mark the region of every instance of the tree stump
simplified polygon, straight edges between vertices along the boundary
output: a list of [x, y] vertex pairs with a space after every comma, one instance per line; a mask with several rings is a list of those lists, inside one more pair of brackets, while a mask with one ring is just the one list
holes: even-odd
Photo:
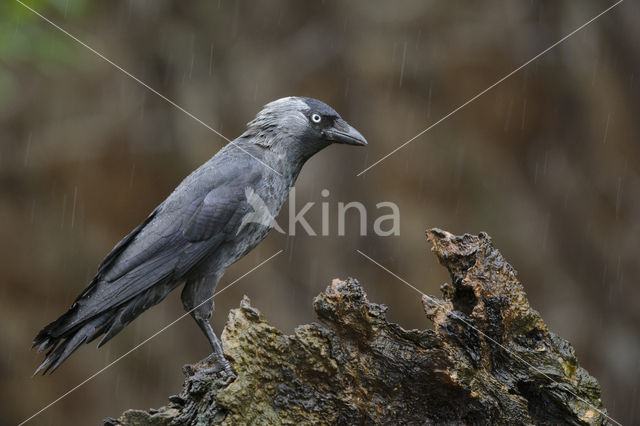
[[319, 322], [296, 327], [293, 335], [287, 335], [270, 325], [245, 295], [239, 308], [231, 310], [222, 337], [224, 351], [237, 375], [235, 379], [221, 377], [212, 371], [207, 360], [184, 367], [186, 378], [181, 394], [169, 398], [170, 404], [155, 411], [128, 410], [118, 419], [107, 419], [104, 424], [134, 426], [162, 425], [257, 424], [509, 424], [608, 424], [597, 380], [580, 367], [570, 344], [549, 330], [538, 313], [531, 308], [513, 267], [507, 263], [486, 234], [457, 236], [432, 228], [426, 234], [440, 263], [449, 270], [452, 282], [442, 285], [442, 299], [423, 295], [422, 302], [426, 316], [434, 322], [434, 330], [407, 330], [386, 320], [386, 306], [369, 302], [362, 287], [355, 279], [335, 280], [312, 302]]

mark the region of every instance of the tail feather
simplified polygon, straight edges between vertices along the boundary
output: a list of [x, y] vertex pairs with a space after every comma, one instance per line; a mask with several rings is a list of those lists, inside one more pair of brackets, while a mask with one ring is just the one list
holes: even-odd
[[34, 373], [34, 376], [42, 371], [42, 374], [52, 373], [83, 343], [89, 340], [95, 333], [97, 328], [105, 319], [105, 315], [103, 314], [87, 322], [70, 334], [61, 342], [62, 337], [55, 339], [48, 339], [43, 342], [39, 348], [39, 352], [49, 348], [44, 360]]
[[[46, 338], [40, 345], [37, 351], [39, 353], [40, 353], [47, 349], [50, 345], [50, 339]], [[32, 347], [35, 347], [36, 345], [35, 341]]]
[[117, 314], [118, 315], [114, 315], [113, 320], [109, 322], [109, 327], [104, 327], [104, 335], [98, 344], [98, 348], [102, 347], [105, 344], [110, 340], [135, 318], [126, 318], [125, 312], [129, 309], [125, 308], [119, 310]]
[[40, 331], [34, 340], [33, 347], [38, 346], [38, 353], [46, 350], [45, 359], [35, 372], [34, 376], [41, 372], [45, 374], [54, 372], [81, 344], [90, 342], [104, 334], [98, 346], [101, 347], [144, 311], [163, 300], [166, 296], [180, 282], [166, 280], [118, 306], [93, 316], [85, 320], [78, 320], [75, 305], [66, 313]]
[[113, 323], [116, 317], [116, 315], [110, 315], [106, 320], [94, 334], [91, 338], [86, 341], [87, 344], [90, 343], [108, 331]]
[[105, 334], [98, 344], [98, 348], [100, 348], [116, 335], [127, 325], [143, 312], [163, 300], [177, 285], [175, 281], [165, 280], [154, 287], [144, 292], [139, 296], [131, 299], [127, 303], [122, 305], [112, 316], [108, 322], [102, 328], [100, 332]]

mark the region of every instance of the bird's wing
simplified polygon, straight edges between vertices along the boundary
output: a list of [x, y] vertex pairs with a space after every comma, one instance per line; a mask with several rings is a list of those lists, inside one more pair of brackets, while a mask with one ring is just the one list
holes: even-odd
[[242, 216], [249, 210], [244, 194], [244, 183], [255, 180], [248, 176], [231, 184], [221, 183], [209, 191], [206, 195], [176, 209], [164, 210], [162, 204], [142, 224], [115, 246], [113, 250], [101, 264], [98, 273], [90, 285], [78, 298], [68, 313], [65, 322], [53, 328], [58, 336], [67, 332], [93, 316], [118, 306], [158, 283], [168, 279], [179, 280], [207, 255], [211, 253], [227, 238], [235, 235], [234, 229], [239, 225]]
[[109, 267], [113, 264], [113, 262], [133, 240], [140, 232], [156, 215], [160, 207], [157, 207], [145, 220], [132, 231], [121, 240], [117, 243], [110, 253], [105, 257], [101, 263], [98, 268], [98, 275], [99, 275], [107, 271]]
[[220, 186], [210, 191], [206, 196], [179, 212], [179, 217], [173, 217], [176, 213], [165, 215], [161, 212], [136, 236], [103, 273], [101, 279], [103, 290], [99, 303], [101, 309], [111, 306], [116, 306], [170, 276], [179, 279], [201, 260], [208, 253], [212, 252], [225, 239], [225, 228], [242, 202], [243, 193], [230, 189], [226, 186]]
[[197, 206], [194, 212], [186, 222], [182, 235], [184, 239], [192, 243], [208, 240], [224, 229], [227, 223], [236, 209], [232, 205], [239, 206], [244, 198], [244, 189], [235, 185], [221, 187], [208, 193], [204, 198]]

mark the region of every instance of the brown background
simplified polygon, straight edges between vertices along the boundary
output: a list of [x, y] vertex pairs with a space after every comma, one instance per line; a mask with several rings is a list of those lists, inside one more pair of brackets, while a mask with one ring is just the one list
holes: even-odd
[[[29, 1], [38, 10], [224, 134], [235, 138], [264, 103], [288, 95], [312, 95], [332, 105], [367, 137], [371, 145], [364, 149], [334, 145], [308, 162], [296, 186], [298, 206], [315, 200], [307, 220], [319, 231], [321, 200], [330, 204], [331, 237], [309, 237], [300, 227], [295, 238], [272, 233], [264, 243], [228, 271], [220, 285], [225, 285], [283, 247], [285, 252], [217, 297], [214, 328], [221, 332], [227, 313], [246, 293], [273, 324], [290, 333], [295, 325], [314, 320], [310, 300], [335, 277], [355, 276], [363, 283], [371, 300], [389, 305], [389, 317], [406, 328], [430, 326], [422, 314], [418, 294], [356, 253], [362, 250], [423, 291], [433, 295], [448, 277], [429, 252], [423, 230], [436, 226], [457, 233], [486, 231], [517, 270], [533, 304], [554, 331], [573, 343], [581, 364], [599, 379], [609, 414], [626, 425], [640, 423], [640, 310], [639, 214], [640, 6], [628, 0], [359, 178], [354, 175], [612, 4], [604, 1], [375, 2], [209, 1]], [[83, 347], [51, 377], [29, 378], [41, 358], [28, 348], [38, 329], [64, 311], [92, 276], [101, 258], [187, 175], [224, 145], [221, 139], [13, 1], [0, 4], [0, 349], [0, 425], [21, 421], [183, 313], [177, 293], [141, 317], [102, 349]], [[95, 424], [130, 407], [146, 408], [165, 404], [182, 383], [181, 365], [206, 357], [209, 345], [191, 320], [186, 318], [40, 415], [32, 424]], [[402, 212], [400, 237], [359, 236], [357, 218], [351, 215], [346, 237], [337, 237], [337, 202], [360, 201], [368, 207], [370, 232], [379, 201], [395, 201]], [[286, 226], [287, 206], [278, 221]]]

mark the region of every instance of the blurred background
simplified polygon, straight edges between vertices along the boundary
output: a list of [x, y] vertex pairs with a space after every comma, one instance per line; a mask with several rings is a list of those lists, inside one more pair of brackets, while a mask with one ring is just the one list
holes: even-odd
[[[638, 261], [640, 232], [640, 4], [626, 1], [360, 177], [355, 175], [612, 4], [612, 1], [379, 1], [146, 1], [30, 0], [28, 4], [231, 139], [241, 134], [245, 125], [266, 102], [289, 95], [312, 96], [327, 102], [370, 140], [366, 149], [332, 145], [306, 164], [297, 184], [296, 210], [308, 202], [316, 202], [306, 217], [314, 229], [321, 230], [321, 202], [329, 203], [330, 236], [310, 236], [299, 226], [295, 238], [275, 233], [227, 272], [220, 285], [224, 286], [282, 248], [286, 251], [217, 297], [213, 328], [220, 334], [228, 313], [246, 293], [271, 323], [289, 334], [297, 324], [314, 321], [311, 300], [336, 277], [359, 278], [372, 301], [389, 305], [389, 318], [406, 328], [428, 328], [418, 294], [355, 252], [358, 248], [428, 294], [436, 294], [449, 276], [430, 253], [423, 231], [436, 226], [457, 234], [487, 232], [518, 272], [534, 308], [541, 312], [550, 329], [574, 344], [580, 363], [599, 380], [608, 413], [623, 424], [640, 424], [640, 265]], [[143, 315], [99, 351], [92, 345], [83, 347], [52, 376], [30, 378], [42, 357], [29, 347], [39, 329], [62, 313], [90, 280], [103, 256], [190, 173], [222, 147], [225, 141], [12, 0], [0, 2], [0, 342], [0, 425], [19, 423], [183, 313], [178, 291]], [[32, 420], [32, 424], [95, 424], [126, 409], [162, 406], [182, 387], [181, 365], [205, 358], [210, 346], [192, 320], [187, 317]], [[368, 209], [368, 236], [360, 236], [357, 214], [348, 216], [346, 236], [337, 236], [337, 202], [361, 201]], [[401, 211], [400, 236], [373, 236], [373, 220], [389, 212], [375, 207], [381, 201], [395, 202]], [[289, 209], [285, 205], [278, 222], [286, 227]]]

